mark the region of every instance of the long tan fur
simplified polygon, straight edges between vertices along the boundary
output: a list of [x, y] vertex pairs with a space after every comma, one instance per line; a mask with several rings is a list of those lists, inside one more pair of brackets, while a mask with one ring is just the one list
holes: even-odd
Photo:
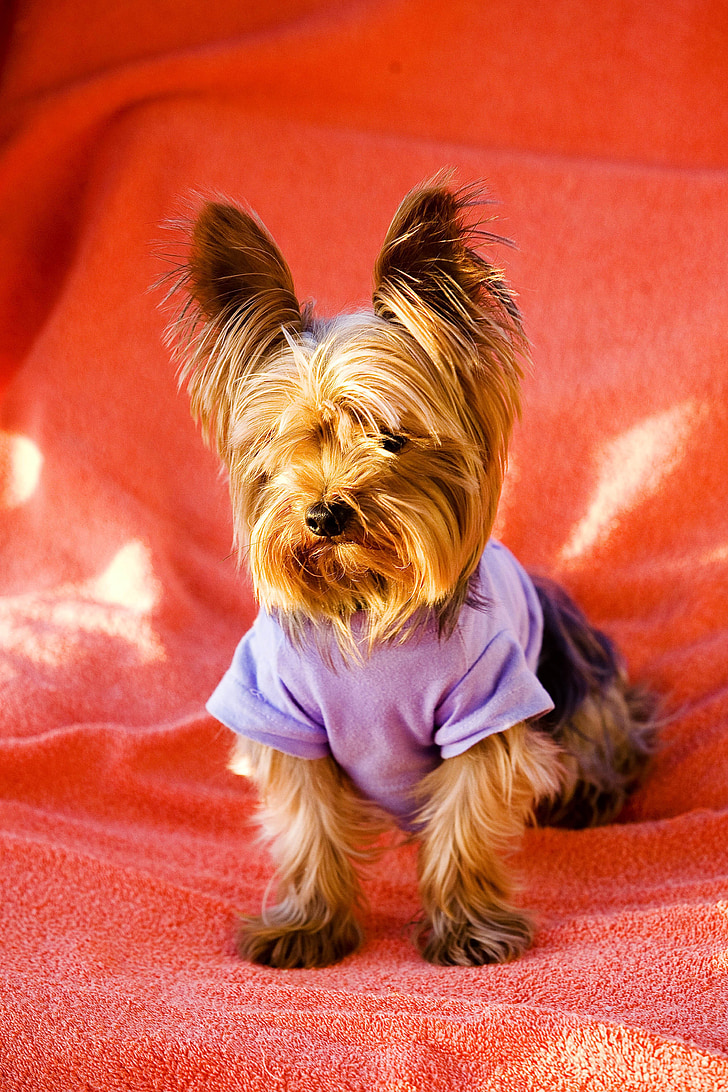
[[[482, 607], [471, 580], [493, 528], [528, 350], [517, 307], [500, 271], [479, 254], [478, 245], [497, 241], [472, 219], [481, 195], [440, 175], [416, 188], [404, 199], [386, 235], [374, 271], [373, 309], [323, 322], [297, 300], [288, 264], [256, 216], [220, 201], [204, 204], [191, 232], [189, 261], [176, 274], [186, 304], [170, 331], [194, 414], [228, 470], [237, 550], [247, 559], [257, 598], [294, 640], [311, 639], [349, 663], [388, 642], [413, 639], [421, 624], [437, 622], [442, 639], [450, 637], [465, 602]], [[431, 962], [464, 965], [512, 959], [529, 943], [534, 924], [519, 906], [509, 856], [533, 816], [577, 824], [612, 818], [651, 749], [649, 718], [629, 686], [607, 639], [590, 626], [572, 603], [539, 584], [548, 632], [538, 670], [549, 673], [548, 693], [559, 695], [548, 735], [537, 726], [518, 724], [441, 763], [418, 787], [420, 885], [425, 917], [420, 933], [422, 952]], [[278, 967], [319, 966], [339, 960], [359, 946], [361, 892], [354, 864], [373, 854], [383, 820], [331, 758], [304, 760], [240, 740], [232, 768], [249, 766], [262, 795], [261, 825], [279, 872], [278, 902], [243, 924], [239, 949], [245, 957]]]
[[278, 868], [278, 903], [255, 918], [243, 919], [239, 939], [239, 953], [252, 961], [282, 967], [308, 967], [326, 965], [342, 959], [360, 945], [362, 934], [357, 918], [362, 906], [362, 893], [354, 863], [370, 860], [376, 851], [376, 841], [388, 825], [379, 811], [357, 794], [349, 779], [330, 757], [306, 761], [241, 738], [237, 743], [230, 767], [254, 778], [261, 796], [260, 828]]
[[524, 723], [482, 741], [464, 753], [440, 764], [417, 788], [422, 803], [418, 818], [422, 825], [419, 858], [420, 890], [426, 919], [419, 933], [424, 957], [434, 963], [462, 965], [508, 961], [521, 953], [531, 940], [533, 925], [530, 914], [514, 905], [515, 878], [508, 860], [540, 801], [557, 796], [562, 778], [558, 747]]
[[[370, 646], [411, 633], [409, 623], [434, 609], [446, 628], [453, 624], [492, 528], [504, 475], [508, 439], [519, 408], [520, 361], [528, 357], [518, 313], [499, 272], [472, 249], [479, 236], [468, 214], [476, 195], [469, 190], [452, 191], [443, 176], [414, 190], [394, 217], [375, 269], [374, 311], [320, 323], [297, 301], [288, 267], [273, 240], [255, 216], [216, 202], [205, 205], [193, 228], [189, 263], [178, 278], [190, 301], [169, 336], [178, 346], [182, 380], [189, 390], [192, 411], [229, 469], [235, 532], [240, 554], [247, 557], [258, 598], [265, 607], [329, 630], [346, 656], [353, 652], [351, 629], [354, 616], [365, 617]], [[344, 533], [328, 541], [307, 531], [305, 516], [313, 504], [335, 502], [353, 513]]]

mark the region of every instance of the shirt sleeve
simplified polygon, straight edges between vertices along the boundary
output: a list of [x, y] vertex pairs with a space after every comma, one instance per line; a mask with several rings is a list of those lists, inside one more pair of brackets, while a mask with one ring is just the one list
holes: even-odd
[[285, 651], [274, 626], [262, 616], [239, 644], [230, 667], [207, 703], [207, 710], [227, 727], [247, 738], [294, 756], [309, 759], [324, 757], [330, 753], [325, 727], [295, 699], [285, 684]]
[[540, 716], [553, 708], [552, 700], [526, 662], [523, 650], [515, 636], [507, 631], [500, 631], [490, 642], [470, 669], [447, 694], [437, 708], [434, 740], [444, 759], [457, 756], [488, 736], [501, 732], [527, 719]]

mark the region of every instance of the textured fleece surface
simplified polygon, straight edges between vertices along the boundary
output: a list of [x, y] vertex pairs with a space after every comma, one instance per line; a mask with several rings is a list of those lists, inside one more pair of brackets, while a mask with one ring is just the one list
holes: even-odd
[[[5, 72], [0, 99], [0, 743], [0, 1070], [2, 1089], [417, 1090], [715, 1090], [728, 1086], [728, 294], [725, 289], [728, 230], [728, 27], [722, 2], [491, 0], [283, 0], [98, 3], [94, 0], [14, 0], [0, 40]], [[239, 961], [234, 954], [235, 916], [259, 907], [272, 867], [254, 835], [252, 790], [224, 769], [230, 736], [203, 709], [255, 610], [248, 584], [234, 572], [226, 485], [196, 432], [161, 340], [164, 320], [148, 287], [162, 272], [152, 244], [178, 251], [179, 237], [158, 227], [204, 193], [223, 193], [256, 209], [284, 248], [302, 298], [315, 296], [323, 313], [367, 302], [375, 253], [399, 200], [412, 185], [447, 164], [465, 180], [485, 178], [497, 199], [498, 229], [519, 243], [499, 256], [519, 294], [535, 356], [497, 531], [522, 562], [562, 580], [588, 614], [622, 645], [633, 673], [663, 695], [662, 750], [619, 824], [589, 832], [530, 831], [520, 857], [524, 900], [540, 915], [536, 946], [510, 966], [440, 970], [421, 962], [407, 935], [417, 904], [413, 850], [401, 846], [370, 869], [365, 947], [329, 970], [276, 972]]]

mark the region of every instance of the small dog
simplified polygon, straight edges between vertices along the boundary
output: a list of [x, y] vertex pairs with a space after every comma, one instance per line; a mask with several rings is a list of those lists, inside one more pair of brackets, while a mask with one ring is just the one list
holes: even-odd
[[258, 218], [226, 203], [206, 202], [193, 224], [189, 257], [175, 280], [188, 302], [172, 329], [192, 410], [229, 472], [237, 548], [247, 554], [260, 612], [207, 708], [239, 736], [230, 768], [254, 776], [263, 800], [262, 824], [279, 871], [279, 903], [243, 924], [239, 952], [248, 959], [277, 967], [315, 967], [337, 962], [359, 946], [361, 894], [354, 863], [370, 856], [387, 821], [419, 839], [418, 874], [424, 912], [417, 938], [424, 958], [436, 964], [473, 965], [511, 960], [525, 949], [534, 934], [531, 916], [514, 902], [515, 884], [508, 858], [528, 822], [582, 826], [608, 821], [620, 810], [652, 747], [650, 701], [628, 682], [616, 651], [556, 585], [529, 577], [505, 547], [491, 540], [528, 349], [517, 307], [500, 271], [482, 257], [476, 247], [500, 241], [471, 222], [481, 195], [441, 174], [410, 192], [393, 218], [374, 269], [373, 311], [321, 320], [297, 299], [288, 265]]

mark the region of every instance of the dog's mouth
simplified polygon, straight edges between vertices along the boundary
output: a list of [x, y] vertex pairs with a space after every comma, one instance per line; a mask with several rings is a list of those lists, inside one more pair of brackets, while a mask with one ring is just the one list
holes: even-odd
[[398, 528], [395, 518], [369, 508], [353, 508], [345, 520], [329, 501], [326, 510], [310, 511], [314, 504], [296, 512], [290, 502], [274, 511], [267, 506], [260, 522], [250, 529], [250, 566], [258, 596], [266, 608], [311, 619], [317, 623], [329, 620], [339, 627], [356, 613], [365, 612], [371, 617], [373, 629], [382, 637], [399, 629], [405, 618], [431, 598], [421, 558]]
[[390, 581], [398, 575], [401, 579], [410, 566], [387, 536], [375, 535], [366, 529], [356, 520], [350, 520], [339, 534], [324, 537], [306, 533], [292, 551], [292, 564], [300, 573], [305, 582], [329, 587], [333, 592], [338, 586], [350, 593], [363, 583]]
[[350, 528], [338, 535], [324, 539], [308, 538], [296, 546], [292, 552], [294, 562], [309, 572], [343, 577], [361, 574], [372, 569], [375, 559], [386, 555], [384, 548], [365, 534]]

